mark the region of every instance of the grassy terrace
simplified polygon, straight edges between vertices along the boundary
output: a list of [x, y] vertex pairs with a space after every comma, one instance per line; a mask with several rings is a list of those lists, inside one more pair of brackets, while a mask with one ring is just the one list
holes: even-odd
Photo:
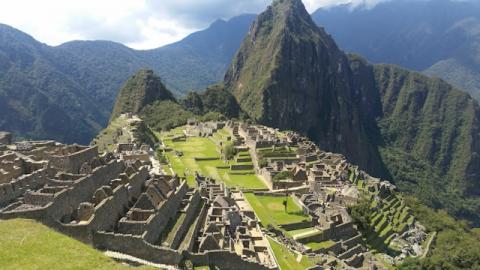
[[[252, 189], [267, 189], [265, 185], [252, 170], [242, 170], [234, 171], [230, 169], [230, 165], [248, 165], [252, 162], [237, 163], [234, 161], [224, 162], [221, 158], [220, 153], [216, 145], [211, 139], [202, 137], [188, 137], [186, 141], [173, 142], [172, 138], [177, 135], [181, 134], [181, 129], [177, 128], [167, 133], [163, 133], [159, 135], [165, 145], [175, 150], [165, 154], [174, 171], [181, 176], [187, 176], [188, 184], [195, 187], [194, 174], [195, 170], [203, 175], [223, 182], [229, 186], [237, 186], [241, 188]], [[226, 130], [221, 130], [214, 135], [218, 138], [224, 138]], [[184, 153], [180, 156], [176, 155], [175, 151]], [[210, 160], [198, 160], [198, 158], [207, 158]], [[245, 153], [239, 153], [239, 155], [245, 155]]]
[[107, 257], [100, 252], [85, 244], [56, 232], [42, 225], [30, 220], [19, 219], [15, 220], [0, 221], [0, 268], [4, 270], [7, 269], [110, 269], [156, 269], [149, 267], [131, 267], [118, 263]]
[[305, 245], [313, 250], [317, 250], [323, 248], [327, 248], [332, 247], [335, 243], [335, 242], [331, 240], [326, 240], [328, 241], [318, 242], [310, 242], [305, 244]]
[[297, 255], [291, 251], [283, 245], [269, 238], [270, 247], [271, 246], [279, 265], [282, 270], [301, 270], [309, 268], [315, 265], [306, 257], [304, 255], [301, 260], [297, 262]]
[[[98, 136], [95, 140], [99, 148], [99, 152], [113, 151], [116, 144], [114, 142], [114, 136], [118, 129], [127, 126], [127, 118], [121, 115], [108, 125], [108, 127], [101, 131]], [[125, 132], [118, 139], [117, 137], [117, 142], [122, 142], [126, 143], [130, 137], [129, 133]]]
[[261, 196], [257, 196], [252, 193], [246, 193], [245, 196], [248, 201], [252, 207], [262, 223], [265, 227], [269, 224], [276, 226], [283, 224], [287, 224], [299, 222], [310, 219], [310, 217], [304, 215], [302, 209], [295, 203], [291, 197], [288, 197], [287, 210], [286, 213], [283, 204], [285, 197]]

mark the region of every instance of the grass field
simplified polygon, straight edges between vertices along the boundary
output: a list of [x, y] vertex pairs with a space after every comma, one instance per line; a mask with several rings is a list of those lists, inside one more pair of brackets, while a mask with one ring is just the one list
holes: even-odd
[[269, 242], [271, 246], [279, 265], [282, 270], [304, 270], [315, 265], [311, 262], [304, 255], [299, 263], [296, 259], [297, 255], [291, 252], [288, 248], [269, 238]]
[[19, 219], [15, 220], [0, 221], [0, 269], [4, 270], [9, 269], [90, 269], [156, 269], [151, 267], [130, 267], [123, 264], [117, 263], [91, 247], [78, 241], [63, 235], [33, 221]]
[[[230, 186], [237, 186], [241, 188], [254, 189], [267, 189], [265, 185], [252, 170], [242, 171], [234, 171], [230, 170], [230, 165], [237, 164], [233, 161], [227, 163], [222, 160], [219, 152], [214, 142], [208, 138], [198, 137], [189, 137], [186, 141], [174, 142], [171, 140], [172, 136], [172, 132], [178, 135], [178, 128], [170, 132], [160, 135], [166, 145], [175, 150], [165, 154], [174, 171], [181, 176], [187, 176], [188, 184], [195, 187], [194, 172], [197, 171], [204, 175], [223, 182]], [[195, 160], [195, 158], [214, 158], [214, 160]], [[178, 157], [174, 151], [179, 151], [184, 154]], [[218, 132], [226, 132], [222, 130]]]
[[287, 211], [286, 213], [283, 204], [285, 197], [261, 196], [257, 196], [252, 193], [246, 193], [245, 196], [264, 226], [266, 226], [269, 224], [276, 226], [283, 224], [295, 223], [310, 219], [310, 217], [304, 215], [301, 208], [295, 203], [291, 197], [288, 197], [287, 206]]

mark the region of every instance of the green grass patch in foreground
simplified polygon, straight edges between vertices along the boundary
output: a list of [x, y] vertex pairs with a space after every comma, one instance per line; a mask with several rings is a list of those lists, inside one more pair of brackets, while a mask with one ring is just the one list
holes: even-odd
[[309, 261], [307, 257], [303, 256], [299, 263], [296, 259], [298, 256], [287, 248], [283, 245], [269, 238], [268, 240], [278, 262], [281, 270], [301, 270], [310, 268], [315, 265], [310, 261]]
[[270, 224], [274, 226], [285, 224], [300, 222], [304, 220], [310, 220], [310, 217], [304, 215], [302, 209], [295, 203], [291, 197], [288, 197], [287, 212], [285, 212], [283, 202], [285, 199], [285, 197], [262, 196], [257, 196], [252, 193], [246, 193], [245, 196], [264, 226]]
[[52, 230], [45, 226], [34, 221], [21, 219], [0, 221], [0, 266], [1, 270], [10, 269], [97, 269], [155, 269], [150, 267], [130, 267], [123, 264], [117, 263], [93, 248], [83, 243]]

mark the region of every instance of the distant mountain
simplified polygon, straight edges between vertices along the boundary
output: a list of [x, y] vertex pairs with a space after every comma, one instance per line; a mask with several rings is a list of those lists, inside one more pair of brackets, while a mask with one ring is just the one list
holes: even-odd
[[326, 150], [342, 153], [373, 175], [382, 176], [394, 181], [403, 191], [414, 194], [424, 202], [437, 208], [445, 208], [458, 217], [466, 218], [480, 225], [480, 182], [480, 109], [477, 101], [442, 80], [429, 77], [391, 65], [371, 65], [358, 56], [344, 54], [325, 31], [315, 25], [300, 0], [277, 0], [266, 11], [259, 15], [236, 55], [225, 77], [225, 87], [234, 94], [242, 110], [259, 123], [288, 130], [296, 130], [308, 136]]
[[127, 79], [141, 68], [151, 68], [163, 78], [164, 82], [177, 95], [183, 94], [190, 90], [200, 90], [220, 80], [230, 61], [245, 35], [254, 15], [243, 15], [227, 21], [218, 20], [207, 29], [193, 34], [178, 42], [158, 49], [142, 51], [137, 51], [117, 43], [106, 41], [72, 41], [56, 47], [52, 47], [41, 43], [24, 33], [6, 25], [0, 25], [0, 130], [11, 130], [20, 138], [44, 139], [48, 138], [70, 143], [88, 143], [108, 121], [118, 90]]
[[139, 71], [128, 80], [118, 94], [110, 120], [113, 120], [122, 114], [129, 113], [137, 114], [146, 106], [152, 104], [157, 101], [174, 100], [174, 96], [164, 85], [159, 77], [155, 76], [152, 70], [143, 69]]
[[339, 6], [328, 9], [321, 9], [315, 12], [312, 16], [318, 25], [324, 26], [332, 35], [342, 49], [362, 55], [374, 63], [389, 63], [424, 72], [429, 75], [439, 76], [456, 86], [467, 91], [480, 101], [480, 3], [475, 1], [432, 0], [426, 1], [410, 1], [388, 1], [377, 5], [371, 9], [359, 8], [353, 9], [348, 5]]
[[85, 142], [85, 138], [92, 136], [101, 126], [101, 120], [109, 116], [105, 111], [98, 108], [94, 97], [89, 94], [68, 71], [72, 69], [69, 61], [65, 61], [65, 57], [52, 48], [36, 41], [31, 37], [5, 25], [0, 25], [0, 129], [14, 131], [17, 136], [33, 138], [50, 138], [68, 142]]

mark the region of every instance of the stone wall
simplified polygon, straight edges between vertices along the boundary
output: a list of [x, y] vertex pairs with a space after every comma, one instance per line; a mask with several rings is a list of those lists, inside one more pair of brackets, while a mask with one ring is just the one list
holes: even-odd
[[230, 252], [225, 250], [220, 250], [216, 251], [210, 251], [203, 253], [196, 253], [184, 252], [185, 259], [191, 260], [194, 265], [214, 265], [220, 269], [225, 270], [256, 270], [279, 269], [277, 268], [267, 268], [266, 266], [256, 263], [244, 260], [239, 256], [235, 253]]
[[62, 171], [73, 173], [78, 173], [83, 163], [87, 162], [98, 156], [98, 149], [98, 146], [88, 147], [77, 152], [66, 155], [55, 155], [51, 156], [50, 161], [51, 166], [58, 169]]
[[93, 238], [94, 246], [99, 249], [104, 250], [110, 250], [126, 254], [146, 260], [155, 263], [174, 265], [178, 265], [182, 259], [182, 255], [178, 252], [169, 248], [161, 247], [152, 245], [144, 241], [141, 236], [126, 235], [103, 232], [93, 232]]
[[205, 204], [203, 205], [198, 218], [195, 225], [194, 231], [191, 238], [188, 246], [187, 251], [192, 252], [197, 238], [198, 237], [198, 233], [199, 231], [205, 223], [205, 220], [207, 216], [208, 210], [208, 206]]
[[287, 231], [303, 229], [308, 228], [316, 226], [315, 225], [313, 221], [303, 221], [305, 222], [301, 222], [286, 224], [280, 225], [280, 227]]
[[200, 204], [201, 197], [199, 192], [197, 191], [196, 190], [192, 197], [189, 205], [187, 211], [186, 209], [185, 215], [186, 215], [183, 222], [178, 229], [176, 234], [170, 246], [170, 247], [174, 249], [178, 249], [185, 235], [189, 229], [192, 223], [195, 221], [197, 210]]
[[44, 185], [48, 178], [48, 169], [40, 169], [30, 174], [21, 176], [10, 183], [0, 184], [0, 206], [4, 206], [25, 193], [27, 189], [36, 189]]
[[171, 195], [162, 205], [151, 222], [147, 226], [147, 232], [143, 235], [143, 239], [147, 242], [153, 244], [157, 242], [161, 233], [167, 225], [169, 220], [175, 216], [184, 197], [188, 191], [188, 187], [186, 181], [184, 181], [174, 194]]

